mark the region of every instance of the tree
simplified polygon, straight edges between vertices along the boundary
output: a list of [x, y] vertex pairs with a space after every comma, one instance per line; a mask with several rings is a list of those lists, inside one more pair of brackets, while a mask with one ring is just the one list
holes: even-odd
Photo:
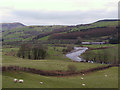
[[[40, 59], [44, 59], [46, 57], [47, 53], [47, 50], [46, 52], [47, 48], [42, 46], [43, 45], [32, 45], [28, 44], [25, 44], [21, 45], [21, 46], [17, 54], [18, 57], [32, 59], [36, 59], [34, 60]], [[46, 48], [46, 49], [45, 50], [45, 48]]]
[[82, 38], [81, 37], [77, 37], [77, 40], [76, 44], [81, 44], [82, 40]]

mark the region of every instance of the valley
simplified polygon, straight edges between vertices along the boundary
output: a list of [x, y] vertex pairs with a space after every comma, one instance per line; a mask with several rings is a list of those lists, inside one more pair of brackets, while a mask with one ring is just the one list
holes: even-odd
[[[118, 37], [117, 31], [119, 27], [117, 25], [119, 21], [120, 20], [101, 20], [96, 22], [88, 24], [84, 24], [71, 26], [63, 25], [38, 26], [29, 26], [23, 25], [19, 27], [20, 26], [13, 25], [9, 26], [9, 24], [5, 25], [4, 25], [2, 33], [3, 33], [2, 37], [2, 42], [3, 46], [1, 50], [2, 56], [2, 67], [6, 67], [8, 69], [5, 71], [3, 70], [2, 74], [3, 88], [118, 88], [118, 59], [119, 61], [118, 49], [120, 41], [118, 40], [119, 36]], [[8, 68], [10, 67], [29, 68], [28, 71], [12, 69], [12, 70]], [[82, 44], [82, 42], [105, 42], [105, 44]], [[25, 80], [24, 81], [23, 83], [14, 83], [13, 80], [14, 78], [21, 79]], [[51, 73], [47, 75], [39, 74], [37, 73], [37, 70], [43, 72], [48, 72]], [[84, 47], [85, 49], [86, 50], [80, 52]], [[107, 68], [109, 65], [113, 65], [111, 67]], [[32, 68], [35, 73], [32, 73]], [[53, 73], [57, 74], [56, 77]], [[44, 82], [41, 85], [40, 82]], [[75, 50], [74, 49], [76, 48], [76, 52], [74, 52]], [[85, 86], [82, 85], [85, 84]], [[7, 29], [10, 28], [12, 29]], [[83, 78], [85, 79], [80, 79]]]

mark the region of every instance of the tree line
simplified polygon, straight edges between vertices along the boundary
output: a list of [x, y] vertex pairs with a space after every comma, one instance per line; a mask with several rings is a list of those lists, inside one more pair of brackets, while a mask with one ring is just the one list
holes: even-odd
[[21, 46], [18, 51], [17, 56], [24, 59], [24, 58], [37, 60], [42, 59], [44, 59], [46, 57], [47, 53], [47, 47], [46, 47], [42, 45], [34, 45], [28, 44], [25, 44], [21, 45]]

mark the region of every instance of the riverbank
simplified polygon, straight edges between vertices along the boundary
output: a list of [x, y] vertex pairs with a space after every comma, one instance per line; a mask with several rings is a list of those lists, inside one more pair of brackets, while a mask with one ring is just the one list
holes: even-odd
[[96, 63], [105, 64], [118, 64], [118, 59], [119, 61], [118, 56], [119, 58], [118, 51], [118, 44], [108, 44], [108, 47], [107, 44], [104, 45], [95, 45], [97, 46], [93, 45], [89, 45], [89, 47], [87, 44], [88, 50], [84, 53], [82, 53], [80, 57], [84, 58], [84, 59], [88, 61], [86, 62], [91, 61]]
[[85, 47], [74, 47], [74, 50], [70, 53], [66, 54], [66, 57], [70, 58], [71, 60], [81, 62], [82, 61], [86, 61], [79, 57], [82, 53], [83, 53], [89, 48]]

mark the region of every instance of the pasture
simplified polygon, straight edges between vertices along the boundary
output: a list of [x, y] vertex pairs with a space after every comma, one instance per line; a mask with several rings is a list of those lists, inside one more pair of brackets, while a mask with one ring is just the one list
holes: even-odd
[[[113, 63], [117, 63], [118, 61], [118, 45], [116, 45], [112, 44], [114, 45], [108, 44], [103, 45], [105, 44], [101, 45], [85, 45], [83, 46], [87, 46], [93, 49], [94, 50], [89, 50], [82, 54], [81, 56], [85, 59], [89, 60], [93, 60], [95, 62], [100, 62]], [[104, 47], [108, 47], [104, 49], [99, 49]]]
[[[3, 72], [3, 78], [2, 76], [3, 84], [3, 88], [117, 88], [118, 86], [118, 67], [114, 67], [104, 70], [93, 72], [83, 75], [70, 76], [62, 77], [44, 76], [41, 75], [24, 72], [18, 71], [9, 71]], [[3, 56], [2, 65], [5, 66], [15, 66], [24, 67], [33, 68], [46, 71], [58, 70], [67, 71], [69, 65], [72, 65], [76, 67], [76, 71], [80, 71], [83, 70], [97, 67], [102, 66], [106, 66], [106, 64], [92, 63], [78, 62], [74, 62], [67, 58], [66, 57], [62, 52], [62, 50], [66, 47], [56, 47], [48, 46], [48, 56], [43, 60], [32, 60], [19, 58], [15, 55], [10, 55], [5, 53], [13, 52], [16, 54], [18, 50], [18, 48], [3, 48]], [[21, 79], [25, 80], [24, 81], [23, 83], [15, 83], [13, 82], [14, 78]], [[81, 78], [82, 77], [85, 79], [81, 80]], [[43, 82], [43, 84], [40, 84], [40, 82]], [[81, 85], [84, 84], [85, 84], [85, 86]], [[107, 75], [107, 77], [104, 76]], [[96, 47], [98, 47], [97, 45]]]
[[[99, 71], [92, 73], [86, 75], [86, 73], [84, 76], [82, 75], [67, 77], [51, 77], [43, 76], [35, 74], [32, 74], [24, 72], [4, 72], [3, 75], [3, 88], [117, 88], [118, 86], [118, 69], [117, 67], [113, 67], [106, 70], [100, 71]], [[23, 83], [14, 83], [13, 80], [14, 78], [21, 79], [25, 80], [24, 81]], [[43, 84], [41, 85], [40, 83], [42, 80]], [[82, 86], [83, 82], [85, 85], [86, 86]], [[82, 77], [85, 79], [81, 80], [81, 78]], [[107, 77], [104, 76], [107, 75]]]

